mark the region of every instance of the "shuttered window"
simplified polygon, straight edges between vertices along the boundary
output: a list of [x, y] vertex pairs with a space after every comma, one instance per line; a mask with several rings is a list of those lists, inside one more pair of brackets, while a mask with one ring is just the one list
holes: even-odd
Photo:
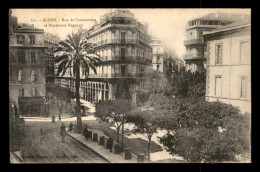
[[216, 47], [216, 64], [222, 64], [222, 60], [223, 50], [223, 45], [221, 44], [217, 44]]
[[222, 91], [222, 80], [221, 76], [216, 76], [215, 79], [215, 96], [220, 97], [221, 97]]

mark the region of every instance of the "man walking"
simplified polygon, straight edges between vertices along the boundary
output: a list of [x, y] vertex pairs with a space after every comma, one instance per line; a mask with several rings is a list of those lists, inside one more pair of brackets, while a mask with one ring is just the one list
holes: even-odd
[[55, 115], [53, 114], [51, 118], [53, 120], [51, 121], [55, 123]]
[[60, 128], [60, 133], [62, 140], [62, 142], [65, 142], [66, 128], [63, 122]]
[[73, 131], [73, 126], [72, 121], [69, 125], [69, 131]]
[[59, 120], [57, 120], [61, 122], [61, 117], [62, 111], [62, 107], [60, 105], [59, 110]]
[[57, 120], [61, 122], [61, 114], [59, 112], [59, 120]]

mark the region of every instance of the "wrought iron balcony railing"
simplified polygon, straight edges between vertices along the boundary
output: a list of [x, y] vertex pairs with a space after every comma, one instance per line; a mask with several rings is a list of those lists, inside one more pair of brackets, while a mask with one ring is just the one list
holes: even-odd
[[87, 77], [92, 78], [130, 78], [139, 77], [143, 77], [146, 75], [143, 73], [108, 73], [104, 74], [89, 74], [89, 76]]
[[95, 46], [99, 46], [107, 44], [135, 44], [139, 43], [139, 40], [135, 39], [107, 39], [105, 40], [96, 42], [98, 43], [93, 43], [97, 45]]

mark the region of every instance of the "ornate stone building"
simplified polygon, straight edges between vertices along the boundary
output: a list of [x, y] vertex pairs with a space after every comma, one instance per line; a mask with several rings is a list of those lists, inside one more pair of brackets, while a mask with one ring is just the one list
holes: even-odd
[[152, 67], [153, 69], [161, 72], [165, 72], [168, 70], [172, 71], [177, 70], [177, 71], [181, 69], [180, 68], [184, 66], [183, 61], [175, 57], [174, 52], [165, 46], [163, 42], [160, 39], [154, 38], [151, 39], [152, 54], [153, 57], [152, 62]]
[[46, 83], [53, 83], [54, 81], [54, 49], [55, 51], [58, 47], [58, 43], [60, 42], [60, 38], [56, 35], [44, 32], [44, 44], [46, 47], [44, 53], [46, 56], [45, 62], [46, 70]]
[[[86, 80], [82, 75], [80, 91], [81, 98], [90, 102], [95, 102], [99, 100], [106, 100], [120, 98], [130, 99], [135, 105], [144, 98], [145, 93], [144, 86], [146, 69], [151, 67], [152, 55], [152, 49], [150, 46], [150, 36], [147, 32], [147, 25], [143, 25], [134, 18], [134, 14], [127, 10], [117, 10], [104, 15], [100, 20], [100, 23], [96, 24], [90, 29], [86, 31], [82, 31], [87, 38], [89, 42], [95, 44], [96, 51], [101, 57], [102, 62], [97, 68], [97, 75], [90, 69], [90, 74]], [[65, 77], [56, 77], [55, 81], [61, 85], [75, 90], [75, 84], [73, 76], [70, 76], [68, 71]]]
[[39, 115], [45, 110], [40, 106], [44, 99], [42, 98], [46, 96], [45, 73], [45, 63], [44, 48], [45, 50], [44, 41], [44, 31], [41, 29], [36, 29], [33, 25], [23, 24], [18, 24], [17, 17], [12, 17], [10, 12], [9, 18], [10, 20], [9, 26], [10, 30], [9, 35], [9, 89], [10, 103], [18, 107], [20, 113], [23, 114], [35, 116], [35, 115]]

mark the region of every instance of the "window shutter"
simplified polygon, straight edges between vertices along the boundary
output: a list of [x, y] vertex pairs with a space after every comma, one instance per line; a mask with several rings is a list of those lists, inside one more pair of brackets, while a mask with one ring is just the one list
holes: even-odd
[[35, 81], [35, 72], [36, 71], [32, 70], [31, 75], [31, 81]]
[[18, 81], [21, 81], [22, 79], [22, 71], [20, 69], [18, 72]]

